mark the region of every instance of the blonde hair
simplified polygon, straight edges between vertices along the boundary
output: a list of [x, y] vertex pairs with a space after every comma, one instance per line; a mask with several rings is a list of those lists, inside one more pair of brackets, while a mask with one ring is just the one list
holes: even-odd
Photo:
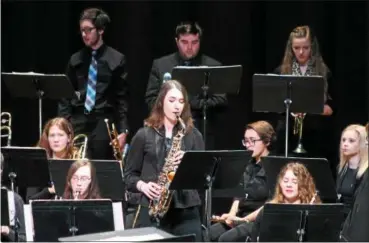
[[365, 126], [358, 124], [353, 124], [348, 126], [343, 130], [341, 134], [340, 145], [340, 159], [338, 172], [341, 172], [345, 167], [348, 163], [348, 157], [343, 154], [341, 150], [342, 142], [342, 138], [343, 134], [347, 131], [355, 131], [359, 138], [359, 150], [360, 160], [357, 174], [357, 178], [360, 178], [368, 168], [368, 149], [366, 143], [367, 136], [367, 132]]

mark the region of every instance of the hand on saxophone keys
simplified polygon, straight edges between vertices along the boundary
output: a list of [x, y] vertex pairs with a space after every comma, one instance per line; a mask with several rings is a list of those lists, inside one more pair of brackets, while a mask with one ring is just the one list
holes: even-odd
[[152, 199], [157, 199], [160, 197], [162, 188], [156, 183], [152, 182], [145, 183], [147, 182], [139, 181], [137, 184], [137, 189], [146, 195], [149, 199], [154, 200]]
[[181, 161], [183, 157], [185, 152], [183, 151], [177, 151], [174, 155], [173, 159], [172, 163], [173, 161], [173, 165], [177, 165], [180, 164]]

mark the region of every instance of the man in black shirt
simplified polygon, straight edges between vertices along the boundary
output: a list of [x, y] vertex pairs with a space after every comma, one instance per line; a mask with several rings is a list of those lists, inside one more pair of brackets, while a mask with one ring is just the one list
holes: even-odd
[[126, 63], [125, 56], [114, 49], [106, 45], [103, 41], [103, 36], [105, 28], [110, 21], [109, 16], [103, 11], [99, 9], [91, 8], [83, 11], [80, 20], [80, 29], [85, 47], [71, 56], [67, 68], [67, 76], [79, 93], [79, 97], [70, 100], [64, 99], [59, 103], [59, 115], [68, 119], [72, 124], [76, 134], [87, 134], [89, 140], [87, 154], [88, 158], [93, 159], [108, 159], [112, 158], [113, 153], [109, 144], [110, 140], [106, 125], [104, 121], [105, 118], [114, 123], [117, 127], [119, 135], [118, 137], [121, 148], [124, 146], [128, 132], [127, 111], [128, 107], [127, 100], [128, 93], [126, 80], [127, 76]]
[[[176, 27], [175, 40], [177, 45], [178, 51], [169, 55], [160, 58], [153, 61], [152, 67], [146, 91], [145, 100], [150, 110], [153, 106], [155, 102], [164, 79], [164, 74], [171, 73], [173, 68], [177, 66], [221, 66], [221, 63], [214, 59], [201, 53], [200, 48], [200, 43], [202, 35], [202, 29], [197, 23], [187, 22], [183, 22]], [[208, 109], [207, 120], [206, 148], [211, 149], [214, 147], [213, 143], [214, 141], [212, 128], [216, 109], [227, 105], [227, 101], [226, 94], [209, 94], [207, 98], [205, 99], [202, 94], [190, 94], [190, 103], [195, 126], [201, 131], [203, 131], [202, 110], [206, 101]]]

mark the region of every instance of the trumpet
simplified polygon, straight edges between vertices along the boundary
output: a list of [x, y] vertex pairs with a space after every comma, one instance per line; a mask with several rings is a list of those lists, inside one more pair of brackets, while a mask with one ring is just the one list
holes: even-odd
[[304, 148], [302, 143], [303, 125], [304, 119], [306, 115], [306, 113], [304, 113], [301, 115], [299, 115], [291, 113], [294, 118], [294, 124], [293, 133], [294, 135], [298, 135], [298, 142], [297, 147], [292, 151], [295, 153], [301, 154], [303, 153], [307, 153], [307, 152]]
[[[76, 148], [73, 154], [72, 158], [75, 159], [84, 159], [86, 158], [86, 154], [88, 139], [87, 135], [83, 134], [78, 134], [80, 135], [75, 136], [73, 140], [73, 146]], [[78, 141], [81, 140], [83, 141]]]
[[123, 167], [123, 157], [122, 150], [121, 150], [118, 138], [118, 133], [114, 124], [115, 123], [112, 123], [112, 127], [110, 130], [109, 120], [107, 119], [103, 120], [105, 121], [110, 139], [111, 141], [111, 145], [113, 149], [114, 157], [120, 162], [121, 166], [122, 169]]
[[[7, 139], [7, 146], [11, 146], [12, 132], [11, 126], [12, 118], [11, 114], [8, 112], [1, 112], [1, 129], [0, 127], [1, 133], [1, 138], [6, 137]], [[3, 130], [6, 131], [6, 134], [3, 134]]]

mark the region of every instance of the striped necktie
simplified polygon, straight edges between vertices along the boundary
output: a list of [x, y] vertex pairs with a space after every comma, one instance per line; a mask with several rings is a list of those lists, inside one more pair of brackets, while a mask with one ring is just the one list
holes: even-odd
[[97, 51], [93, 51], [92, 54], [92, 58], [91, 63], [89, 67], [88, 75], [88, 79], [85, 104], [85, 109], [89, 112], [91, 111], [95, 104], [96, 93], [97, 73], [97, 62], [95, 58], [96, 52]]

